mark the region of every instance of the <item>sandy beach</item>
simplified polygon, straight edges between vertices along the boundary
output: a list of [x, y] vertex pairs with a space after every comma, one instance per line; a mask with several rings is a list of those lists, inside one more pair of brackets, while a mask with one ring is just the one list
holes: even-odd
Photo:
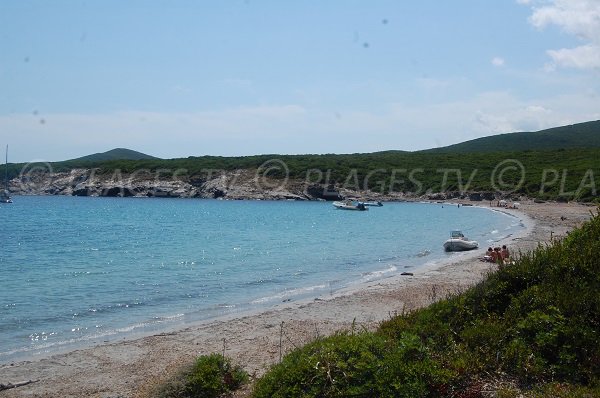
[[[0, 365], [0, 384], [17, 383], [31, 380], [36, 382], [0, 392], [1, 397], [142, 397], [149, 387], [198, 355], [224, 352], [253, 376], [261, 376], [270, 365], [279, 361], [281, 349], [284, 353], [317, 337], [352, 328], [373, 329], [382, 321], [396, 314], [424, 306], [447, 295], [461, 291], [481, 280], [486, 274], [495, 270], [495, 265], [478, 260], [488, 247], [482, 247], [476, 251], [454, 256], [452, 262], [434, 264], [412, 270], [413, 276], [397, 276], [369, 283], [353, 289], [337, 292], [331, 296], [304, 302], [286, 302], [268, 311], [256, 314], [232, 316], [228, 319], [193, 325], [182, 330], [82, 349], [37, 360]], [[518, 235], [509, 237], [498, 244], [506, 244], [513, 254], [530, 250], [554, 237], [560, 237], [590, 217], [594, 207], [577, 204], [539, 203], [528, 201], [521, 204], [518, 210], [493, 208], [512, 214], [520, 219], [525, 227]], [[250, 394], [247, 387], [235, 395], [241, 397]]]

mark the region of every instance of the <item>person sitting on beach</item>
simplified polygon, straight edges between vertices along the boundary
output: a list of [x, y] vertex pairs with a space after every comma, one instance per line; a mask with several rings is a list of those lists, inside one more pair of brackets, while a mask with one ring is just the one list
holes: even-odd
[[492, 262], [497, 263], [498, 261], [499, 256], [499, 252], [494, 249], [491, 252], [491, 256]]
[[490, 246], [487, 250], [486, 254], [484, 255], [483, 260], [489, 262], [494, 262], [493, 255], [493, 250]]
[[501, 256], [504, 262], [508, 261], [509, 256], [509, 252], [506, 246], [507, 245], [503, 245], [501, 251]]
[[502, 256], [500, 247], [495, 247], [497, 248], [494, 248], [495, 257], [495, 261], [500, 267], [501, 269], [504, 264], [504, 260]]

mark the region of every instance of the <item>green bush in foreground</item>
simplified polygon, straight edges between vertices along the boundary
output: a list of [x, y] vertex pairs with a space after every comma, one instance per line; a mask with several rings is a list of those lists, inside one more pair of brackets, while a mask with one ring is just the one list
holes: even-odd
[[600, 397], [600, 387], [590, 388], [592, 387], [576, 386], [564, 383], [549, 383], [536, 386], [528, 391], [524, 391], [514, 388], [500, 388], [497, 392], [497, 398], [595, 398]]
[[248, 376], [246, 372], [239, 367], [232, 365], [230, 360], [218, 354], [210, 354], [212, 355], [198, 357], [193, 365], [183, 369], [165, 383], [161, 385], [153, 396], [160, 398], [214, 398], [235, 390], [248, 381]]
[[502, 385], [506, 381], [515, 386], [514, 391], [497, 388], [498, 396], [509, 397], [525, 396], [592, 397], [600, 390], [600, 213], [563, 239], [524, 255], [516, 263], [491, 274], [488, 278], [464, 293], [436, 303], [427, 308], [383, 322], [376, 333], [344, 334], [318, 340], [287, 355], [281, 364], [275, 366], [256, 383], [254, 397], [261, 397], [478, 397], [491, 385]]
[[294, 351], [285, 357], [281, 364], [276, 365], [255, 385], [254, 396], [263, 398], [280, 397], [413, 397], [438, 396], [430, 392], [437, 392], [437, 388], [445, 383], [448, 378], [447, 372], [429, 358], [426, 348], [416, 336], [405, 334], [399, 341], [392, 341], [380, 335], [365, 332], [357, 334], [340, 334], [314, 342]]

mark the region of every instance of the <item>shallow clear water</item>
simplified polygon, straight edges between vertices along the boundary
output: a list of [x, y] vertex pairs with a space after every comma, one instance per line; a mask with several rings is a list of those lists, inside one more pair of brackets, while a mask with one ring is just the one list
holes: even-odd
[[441, 246], [451, 229], [462, 229], [468, 237], [479, 241], [481, 248], [522, 228], [516, 218], [482, 208], [420, 203], [389, 203], [365, 212], [336, 210], [327, 202], [182, 200], [159, 199], [52, 197], [17, 197], [12, 205], [0, 206], [1, 241], [0, 246], [0, 362], [26, 358], [75, 344], [101, 342], [150, 330], [158, 330], [248, 309], [265, 308], [289, 299], [323, 296], [353, 284], [384, 277], [448, 257]]

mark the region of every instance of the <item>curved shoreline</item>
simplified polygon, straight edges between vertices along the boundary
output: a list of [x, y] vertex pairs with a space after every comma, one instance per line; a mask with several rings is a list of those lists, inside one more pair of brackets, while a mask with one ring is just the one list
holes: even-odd
[[[329, 269], [327, 278], [302, 277], [292, 284], [285, 282], [264, 287], [244, 300], [230, 300], [227, 294], [209, 304], [196, 301], [189, 305], [187, 310], [179, 308], [167, 311], [155, 307], [134, 322], [125, 318], [119, 323], [113, 323], [105, 318], [100, 318], [92, 324], [87, 323], [76, 324], [84, 331], [80, 333], [62, 334], [60, 339], [52, 336], [63, 331], [57, 326], [39, 326], [49, 338], [42, 337], [34, 342], [21, 341], [21, 345], [11, 347], [13, 333], [9, 330], [0, 353], [0, 364], [39, 360], [72, 351], [125, 340], [132, 340], [160, 333], [169, 333], [186, 327], [264, 312], [286, 302], [310, 302], [317, 298], [326, 300], [361, 289], [367, 284], [399, 275], [402, 271], [415, 272], [424, 267], [436, 267], [449, 262], [456, 261], [468, 253], [444, 253], [440, 244], [446, 237], [444, 231], [447, 225], [459, 224], [478, 234], [476, 239], [482, 242], [495, 241], [511, 232], [521, 232], [522, 228], [511, 215], [477, 206], [456, 210], [457, 204], [425, 202], [391, 203], [382, 209], [371, 212], [374, 219], [370, 226], [354, 234], [360, 243], [362, 233], [377, 237], [378, 245], [372, 246], [372, 242], [364, 247], [357, 247], [359, 253], [364, 252], [368, 254], [356, 262], [355, 266], [340, 273], [340, 261], [325, 262], [322, 255], [309, 262], [316, 265], [305, 273], [319, 272], [319, 268]], [[325, 240], [312, 230], [304, 231], [299, 231], [316, 236], [316, 243], [328, 248], [328, 256], [343, 256], [349, 252], [335, 254], [335, 242], [346, 238], [336, 234]], [[387, 217], [400, 217], [401, 222], [421, 227], [410, 231], [401, 226], [402, 233], [393, 223], [383, 230], [390, 233], [372, 233], [376, 225], [387, 225]], [[317, 210], [334, 219], [347, 216], [347, 212], [330, 211], [331, 205], [314, 202], [310, 204], [311, 211]], [[251, 206], [284, 206], [288, 213], [288, 206], [307, 206], [303, 203], [279, 204], [274, 202], [246, 203]], [[287, 257], [279, 257], [280, 266], [284, 268], [298, 262], [289, 250]], [[423, 213], [433, 212], [437, 215], [430, 219], [432, 224], [422, 221]], [[112, 325], [98, 329], [93, 324]], [[220, 206], [224, 204], [210, 200], [211, 205]], [[411, 244], [399, 237], [398, 233], [404, 235]], [[102, 308], [100, 304], [94, 304], [89, 308]], [[69, 298], [65, 297], [64, 305], [69, 306]], [[19, 301], [18, 294], [9, 299]], [[82, 200], [67, 198], [69, 202]], [[411, 218], [404, 213], [418, 215]], [[318, 220], [322, 219], [324, 215], [319, 213]], [[414, 239], [415, 234], [420, 235], [419, 239]], [[352, 214], [350, 220], [357, 220]], [[299, 240], [304, 239], [300, 233]]]
[[[0, 383], [40, 380], [40, 382], [3, 392], [6, 397], [62, 396], [67, 397], [93, 396], [97, 397], [136, 396], [150, 380], [156, 381], [175, 368], [198, 355], [224, 351], [251, 374], [261, 375], [269, 365], [278, 362], [280, 347], [284, 353], [315, 338], [354, 327], [375, 329], [380, 321], [396, 314], [424, 306], [445, 296], [463, 290], [479, 281], [488, 273], [494, 270], [494, 265], [477, 260], [480, 250], [414, 269], [414, 276], [392, 276], [343, 289], [330, 297], [320, 299], [281, 303], [269, 310], [246, 314], [231, 314], [222, 319], [191, 324], [183, 329], [136, 339], [116, 342], [54, 355], [47, 358], [0, 366]], [[562, 204], [524, 203], [519, 210], [500, 209], [520, 218], [526, 227], [522, 232], [506, 238], [496, 244], [508, 244], [514, 253], [531, 250], [541, 243], [549, 241], [550, 236], [564, 235], [567, 231], [590, 217], [589, 206]], [[278, 345], [283, 336], [283, 347]]]

